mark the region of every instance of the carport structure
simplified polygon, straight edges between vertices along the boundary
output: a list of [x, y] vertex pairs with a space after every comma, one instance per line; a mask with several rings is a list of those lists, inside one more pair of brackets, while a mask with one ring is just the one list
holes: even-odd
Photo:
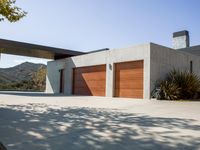
[[40, 58], [51, 59], [55, 60], [65, 58], [80, 55], [85, 53], [81, 52], [80, 52], [72, 50], [59, 48], [45, 46], [33, 44], [21, 42], [8, 40], [4, 39], [0, 39], [0, 53], [7, 54], [23, 56], [33, 57]]
[[[45, 46], [33, 44], [21, 42], [8, 40], [4, 39], [0, 39], [0, 56], [1, 54], [1, 53], [6, 54], [16, 55], [23, 56], [40, 58], [45, 59], [56, 60], [70, 57], [79, 55], [84, 54], [83, 52], [73, 51], [75, 50], [64, 49], [52, 47]], [[63, 71], [60, 71], [61, 83], [61, 87], [63, 86], [63, 82], [64, 78]], [[61, 92], [62, 94], [62, 91]]]

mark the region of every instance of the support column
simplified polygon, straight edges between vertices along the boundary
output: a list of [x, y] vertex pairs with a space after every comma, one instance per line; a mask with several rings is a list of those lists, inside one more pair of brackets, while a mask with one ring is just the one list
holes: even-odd
[[112, 56], [111, 58], [109, 51], [108, 54], [107, 58], [106, 71], [106, 97], [113, 97], [114, 93], [114, 65], [112, 60]]

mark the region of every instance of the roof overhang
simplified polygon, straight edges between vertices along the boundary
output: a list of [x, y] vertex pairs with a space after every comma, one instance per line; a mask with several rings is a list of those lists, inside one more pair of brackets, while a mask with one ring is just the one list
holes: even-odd
[[60, 59], [75, 56], [85, 54], [85, 53], [72, 50], [57, 48], [45, 46], [33, 44], [20, 42], [8, 40], [2, 39], [0, 39], [0, 53], [15, 55], [25, 56], [32, 57], [42, 58], [49, 59]]

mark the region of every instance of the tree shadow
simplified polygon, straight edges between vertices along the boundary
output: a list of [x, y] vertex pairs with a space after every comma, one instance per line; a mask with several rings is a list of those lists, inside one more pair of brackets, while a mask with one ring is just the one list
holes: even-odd
[[109, 149], [117, 150], [142, 149], [200, 149], [200, 125], [197, 124], [196, 120], [191, 119], [169, 118], [154, 117], [140, 114], [123, 113], [116, 110], [88, 108], [66, 107], [51, 106], [44, 104], [30, 104], [26, 105], [0, 105], [0, 139], [6, 146], [10, 150], [19, 150], [24, 149], [33, 150], [37, 149], [44, 150], [67, 150], [65, 149], [73, 150], [82, 149], [90, 150], [98, 149], [96, 150]]

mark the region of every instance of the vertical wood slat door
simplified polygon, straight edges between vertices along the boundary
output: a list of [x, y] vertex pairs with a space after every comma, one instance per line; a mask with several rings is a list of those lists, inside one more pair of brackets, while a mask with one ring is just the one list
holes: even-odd
[[117, 97], [134, 98], [138, 98], [142, 99], [143, 97], [143, 69], [143, 60], [139, 60], [141, 61], [136, 61], [117, 63], [115, 65], [115, 88], [114, 96]]
[[106, 65], [97, 65], [99, 66], [94, 66], [75, 68], [73, 70], [73, 91], [72, 91], [74, 95], [79, 95], [96, 96], [105, 96], [106, 75]]

